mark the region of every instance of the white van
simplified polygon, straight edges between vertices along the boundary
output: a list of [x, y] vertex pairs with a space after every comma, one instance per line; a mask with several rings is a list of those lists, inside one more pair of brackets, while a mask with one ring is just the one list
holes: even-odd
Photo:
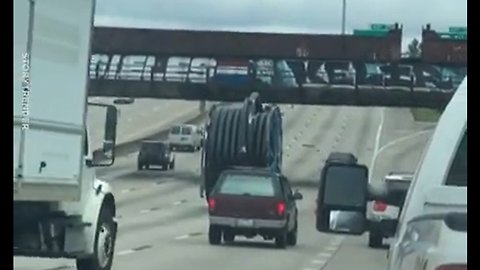
[[170, 129], [168, 137], [168, 141], [172, 150], [185, 149], [189, 150], [193, 152], [200, 149], [202, 147], [203, 133], [202, 129], [194, 125], [184, 124], [186, 125], [175, 125]]

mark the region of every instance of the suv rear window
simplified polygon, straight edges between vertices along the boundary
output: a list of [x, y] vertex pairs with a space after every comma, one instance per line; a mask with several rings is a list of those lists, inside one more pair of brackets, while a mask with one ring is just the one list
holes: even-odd
[[163, 152], [165, 149], [165, 145], [161, 143], [146, 143], [142, 145], [142, 151], [149, 152]]
[[272, 177], [265, 176], [233, 174], [229, 174], [224, 176], [218, 191], [219, 194], [232, 195], [248, 195], [252, 196], [275, 197], [275, 189]]

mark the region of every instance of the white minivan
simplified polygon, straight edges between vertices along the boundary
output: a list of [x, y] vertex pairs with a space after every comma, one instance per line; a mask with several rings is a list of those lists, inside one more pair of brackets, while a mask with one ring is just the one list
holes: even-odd
[[185, 124], [183, 125], [175, 125], [170, 129], [168, 137], [168, 141], [172, 150], [178, 150], [183, 149], [188, 150], [193, 152], [197, 150], [201, 149], [202, 145], [203, 137], [203, 133], [202, 129], [194, 125]]

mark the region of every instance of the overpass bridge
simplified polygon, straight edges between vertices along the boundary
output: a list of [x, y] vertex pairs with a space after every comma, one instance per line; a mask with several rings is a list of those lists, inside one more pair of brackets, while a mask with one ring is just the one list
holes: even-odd
[[466, 74], [467, 54], [467, 38], [459, 38], [459, 35], [436, 32], [428, 25], [422, 29], [422, 48], [420, 57], [404, 59], [401, 52], [402, 36], [402, 25], [396, 24], [387, 27], [365, 30], [356, 30], [352, 35], [320, 35], [226, 32], [96, 27], [93, 36], [89, 91], [90, 96], [176, 99], [220, 101], [239, 101], [253, 91], [260, 92], [264, 102], [331, 105], [442, 108], [447, 104], [457, 86]]

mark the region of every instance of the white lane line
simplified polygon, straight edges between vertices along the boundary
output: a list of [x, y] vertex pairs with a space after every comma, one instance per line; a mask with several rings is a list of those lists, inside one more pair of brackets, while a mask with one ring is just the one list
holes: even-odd
[[144, 209], [140, 211], [141, 214], [145, 214], [151, 212], [151, 209]]
[[190, 237], [187, 233], [186, 235], [182, 235], [175, 238], [175, 240], [181, 240], [188, 239]]
[[[373, 172], [372, 168], [374, 167], [374, 163], [380, 147], [381, 134], [382, 134], [385, 116], [385, 110], [386, 109], [382, 108], [380, 114], [380, 122], [378, 127], [377, 132], [375, 139], [374, 151], [373, 155], [369, 169], [370, 172]], [[373, 173], [370, 173], [370, 177], [369, 181], [371, 181], [371, 180]]]
[[334, 251], [339, 247], [337, 246], [333, 246], [331, 245], [327, 247], [326, 246], [325, 250], [330, 251]]
[[127, 255], [135, 252], [134, 250], [130, 249], [128, 250], [126, 250], [118, 252], [116, 255], [119, 256]]
[[327, 262], [324, 260], [314, 260], [313, 259], [312, 264], [321, 265], [325, 264]]
[[301, 270], [316, 270], [318, 269], [310, 268], [304, 268]]
[[397, 139], [390, 142], [381, 147], [374, 155], [372, 159], [372, 163], [370, 168], [369, 171], [371, 172], [370, 177], [373, 175], [374, 169], [378, 155], [386, 149], [399, 143], [412, 139], [416, 137], [432, 131], [433, 130], [423, 130]]
[[188, 201], [186, 200], [179, 200], [181, 201], [176, 201], [172, 204], [175, 206], [181, 205], [182, 204]]
[[322, 257], [330, 257], [332, 254], [333, 253], [327, 252], [322, 252], [317, 256]]
[[339, 237], [337, 237], [333, 239], [330, 243], [331, 243], [331, 245], [337, 246], [341, 245], [341, 244], [345, 238], [346, 237], [341, 236]]

